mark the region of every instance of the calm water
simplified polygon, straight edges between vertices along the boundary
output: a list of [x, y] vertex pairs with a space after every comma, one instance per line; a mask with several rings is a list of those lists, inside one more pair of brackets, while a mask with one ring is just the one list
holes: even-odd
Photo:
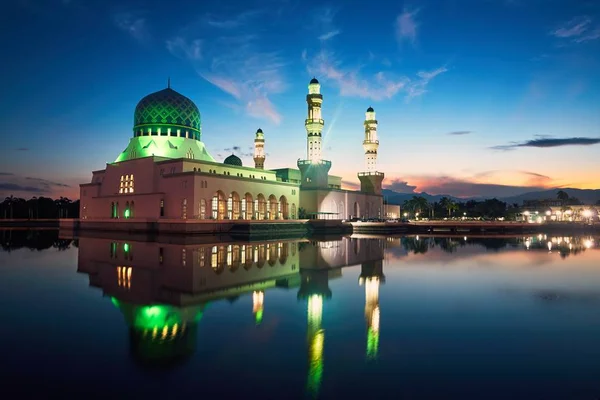
[[397, 238], [351, 237], [320, 241], [294, 240], [246, 243], [208, 238], [172, 238], [150, 243], [127, 237], [60, 239], [56, 232], [1, 231], [0, 274], [2, 388], [5, 393], [21, 393], [21, 397], [73, 394], [87, 397], [220, 398], [358, 398], [595, 399], [600, 397], [600, 238], [585, 237], [451, 238], [407, 237]]

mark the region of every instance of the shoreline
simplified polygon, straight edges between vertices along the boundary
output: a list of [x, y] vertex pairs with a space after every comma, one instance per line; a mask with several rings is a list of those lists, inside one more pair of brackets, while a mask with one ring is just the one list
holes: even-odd
[[600, 224], [587, 224], [579, 222], [559, 222], [536, 224], [516, 222], [462, 221], [434, 221], [401, 223], [379, 222], [343, 222], [339, 220], [288, 220], [256, 221], [240, 220], [236, 221], [194, 220], [137, 220], [133, 219], [125, 221], [101, 220], [55, 219], [35, 220], [0, 220], [0, 229], [59, 229], [63, 231], [121, 233], [152, 235], [228, 235], [232, 236], [277, 238], [322, 235], [369, 234], [384, 235], [411, 234], [446, 235], [472, 235], [501, 234], [552, 233], [595, 234], [600, 233]]

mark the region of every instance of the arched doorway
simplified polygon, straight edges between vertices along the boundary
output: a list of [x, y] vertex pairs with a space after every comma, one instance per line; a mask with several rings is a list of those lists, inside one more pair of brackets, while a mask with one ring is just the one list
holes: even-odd
[[296, 207], [295, 203], [292, 203], [291, 208], [291, 217], [292, 219], [296, 219], [297, 218]]
[[231, 219], [239, 219], [240, 215], [240, 210], [241, 206], [240, 197], [238, 193], [236, 192], [232, 192], [229, 197], [227, 206], [228, 210], [228, 218]]
[[211, 209], [213, 210], [211, 215], [213, 219], [220, 220], [224, 219], [226, 215], [226, 201], [225, 194], [221, 191], [217, 191], [214, 195], [212, 199]]
[[253, 198], [251, 194], [247, 192], [242, 200], [241, 207], [241, 211], [244, 219], [251, 220], [254, 215], [254, 207]]
[[353, 216], [357, 218], [360, 218], [360, 207], [358, 203], [359, 202], [355, 202], [353, 208]]
[[266, 219], [267, 208], [267, 204], [265, 198], [263, 194], [258, 194], [257, 199], [256, 198], [255, 203], [257, 214], [257, 219], [260, 220]]
[[274, 195], [270, 195], [268, 199], [268, 218], [269, 220], [273, 220], [277, 218], [278, 204], [276, 197]]
[[278, 209], [278, 213], [279, 219], [288, 219], [289, 217], [288, 205], [286, 197], [282, 195], [279, 200]]

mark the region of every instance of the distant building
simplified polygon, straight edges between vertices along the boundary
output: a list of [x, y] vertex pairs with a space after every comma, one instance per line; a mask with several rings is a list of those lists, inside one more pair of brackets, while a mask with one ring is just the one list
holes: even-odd
[[384, 204], [384, 217], [387, 218], [392, 219], [396, 219], [400, 218], [401, 214], [401, 212], [400, 205], [386, 204]]
[[528, 208], [541, 208], [554, 207], [561, 206], [562, 204], [561, 200], [555, 199], [546, 199], [544, 200], [524, 200], [523, 203], [523, 207]]
[[308, 113], [305, 123], [307, 138], [306, 159], [297, 161], [297, 168], [265, 169], [265, 136], [262, 129], [257, 129], [254, 140], [254, 167], [243, 166], [240, 158], [232, 153], [222, 162], [216, 161], [208, 152], [202, 140], [200, 112], [193, 102], [170, 87], [144, 97], [137, 105], [134, 115], [133, 135], [124, 151], [103, 169], [92, 172], [91, 182], [80, 185], [80, 218], [84, 220], [101, 220], [112, 219], [116, 222], [131, 219], [157, 220], [161, 219], [268, 220], [311, 218], [343, 219], [351, 217], [382, 217], [383, 201], [381, 190], [384, 174], [377, 171], [376, 165], [379, 143], [377, 135], [377, 121], [372, 106], [367, 109], [364, 126], [365, 171], [357, 173], [361, 184], [361, 191], [342, 190], [340, 177], [329, 175], [331, 162], [322, 158], [322, 134], [324, 123], [321, 112], [323, 98], [318, 80], [312, 79], [309, 84], [307, 97]]

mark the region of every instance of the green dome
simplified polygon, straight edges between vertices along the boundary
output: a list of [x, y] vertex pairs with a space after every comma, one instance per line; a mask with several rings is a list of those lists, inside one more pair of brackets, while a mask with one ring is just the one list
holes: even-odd
[[[137, 105], [134, 114], [134, 136], [177, 136], [197, 139], [200, 140], [201, 129], [200, 126], [201, 120], [199, 111], [195, 104], [188, 98], [173, 90], [170, 87], [146, 96]], [[176, 133], [179, 129], [179, 135]]]
[[224, 164], [238, 166], [242, 166], [242, 162], [241, 159], [233, 154], [229, 156], [224, 160]]

